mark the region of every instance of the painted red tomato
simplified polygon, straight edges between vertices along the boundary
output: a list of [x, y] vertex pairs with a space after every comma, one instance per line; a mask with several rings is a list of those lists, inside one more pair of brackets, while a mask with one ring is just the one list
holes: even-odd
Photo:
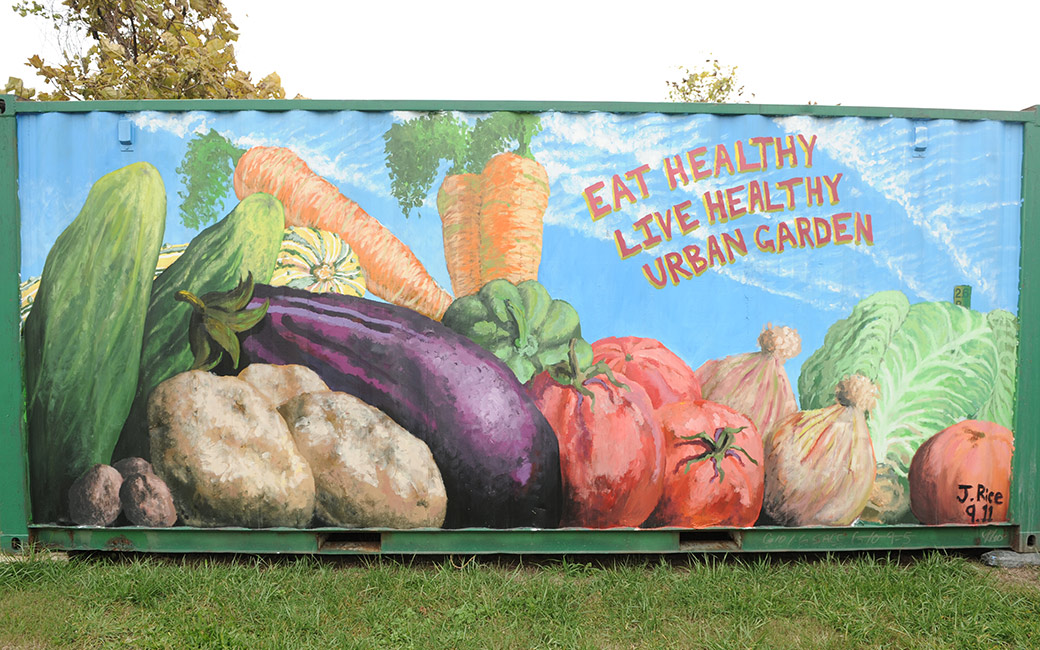
[[637, 383], [619, 373], [615, 375], [616, 381], [628, 388], [617, 386], [602, 375], [593, 376], [581, 383], [586, 395], [573, 386], [563, 386], [551, 379], [547, 372], [534, 377], [529, 390], [535, 402], [558, 436], [564, 496], [562, 526], [598, 528], [639, 526], [646, 519], [659, 500], [662, 490], [664, 451], [663, 436], [653, 416], [653, 409], [646, 393]]
[[682, 527], [697, 528], [717, 526], [746, 527], [754, 525], [761, 511], [764, 495], [763, 443], [751, 419], [726, 406], [705, 400], [692, 400], [663, 406], [657, 413], [665, 438], [667, 452], [664, 488], [661, 500], [646, 523], [646, 527]]
[[605, 361], [612, 371], [621, 373], [641, 386], [647, 393], [655, 409], [667, 403], [701, 399], [701, 386], [693, 370], [678, 356], [655, 339], [634, 337], [608, 337], [595, 342], [592, 346], [595, 361]]
[[924, 524], [983, 524], [1007, 521], [1013, 447], [1013, 433], [1008, 429], [992, 422], [965, 420], [940, 431], [921, 445], [913, 457], [909, 471], [910, 500], [912, 513]]

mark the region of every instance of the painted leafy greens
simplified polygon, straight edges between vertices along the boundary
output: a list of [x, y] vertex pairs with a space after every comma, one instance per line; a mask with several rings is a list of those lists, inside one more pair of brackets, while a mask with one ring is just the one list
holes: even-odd
[[997, 376], [991, 394], [974, 419], [989, 421], [1013, 430], [1014, 401], [1017, 384], [1017, 362], [1019, 326], [1017, 317], [1005, 310], [993, 310], [987, 314], [986, 319], [994, 334], [994, 340], [997, 351]]
[[884, 355], [895, 333], [903, 323], [910, 308], [909, 300], [900, 291], [884, 291], [869, 296], [856, 305], [849, 317], [834, 324], [827, 332], [823, 346], [812, 354], [804, 364], [798, 380], [798, 386], [802, 410], [813, 410], [828, 407], [834, 403], [834, 392], [839, 382], [846, 376], [860, 374], [874, 381]]
[[993, 334], [983, 314], [946, 302], [929, 302], [912, 305], [903, 324], [895, 334], [882, 361], [876, 380], [880, 393], [877, 406], [868, 419], [877, 459], [889, 459], [903, 475], [907, 471], [914, 452], [925, 440], [944, 428], [974, 414], [990, 396], [997, 373], [997, 353]]
[[[860, 372], [878, 386], [879, 400], [867, 418], [876, 460], [898, 485], [904, 484], [911, 460], [918, 447], [936, 432], [967, 418], [985, 419], [1011, 428], [1016, 379], [1018, 328], [1016, 316], [1000, 309], [986, 314], [947, 302], [925, 302], [912, 305], [901, 292], [887, 291], [872, 295], [858, 303], [849, 316], [830, 327], [822, 346], [804, 363], [798, 383], [802, 409], [820, 408], [833, 402], [834, 388], [843, 376]], [[906, 499], [871, 499], [875, 509], [883, 510], [879, 520], [889, 524], [906, 519]]]

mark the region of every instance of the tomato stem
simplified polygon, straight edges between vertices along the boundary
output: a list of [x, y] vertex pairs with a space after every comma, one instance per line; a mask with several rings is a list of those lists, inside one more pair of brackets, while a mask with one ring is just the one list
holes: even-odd
[[688, 442], [679, 444], [693, 444], [700, 441], [707, 448], [703, 453], [682, 460], [677, 464], [676, 468], [685, 464], [685, 472], [689, 472], [694, 463], [710, 460], [713, 466], [715, 473], [711, 480], [717, 478], [721, 482], [724, 478], [725, 472], [721, 463], [728, 455], [739, 459], [741, 453], [754, 464], [758, 466], [758, 461], [751, 457], [746, 450], [735, 444], [736, 440], [735, 435], [746, 428], [744, 425], [740, 427], [720, 427], [715, 430], [713, 436], [709, 436], [706, 431], [689, 436], [680, 436], [681, 440]]
[[574, 379], [574, 387], [582, 394], [591, 399], [590, 410], [594, 410], [595, 404], [595, 395], [584, 384], [597, 375], [604, 374], [612, 384], [626, 390], [630, 390], [629, 386], [618, 381], [604, 359], [592, 364], [587, 368], [583, 369], [579, 367], [576, 346], [578, 339], [572, 337], [569, 348], [569, 359]]

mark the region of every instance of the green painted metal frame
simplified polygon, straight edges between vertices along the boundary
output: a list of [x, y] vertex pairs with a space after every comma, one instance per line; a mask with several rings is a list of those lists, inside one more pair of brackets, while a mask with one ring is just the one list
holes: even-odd
[[179, 553], [317, 554], [321, 555], [568, 554], [656, 554], [729, 552], [733, 553], [915, 550], [921, 549], [1012, 548], [1017, 527], [1010, 525], [975, 526], [888, 526], [882, 527], [711, 529], [616, 529], [498, 530], [476, 529], [451, 530], [429, 529], [407, 530], [361, 529], [253, 529], [237, 528], [203, 529], [181, 527], [166, 529], [130, 527], [104, 528], [44, 526], [33, 527], [34, 542], [42, 547], [63, 550], [137, 551]]
[[1018, 531], [1012, 545], [1015, 550], [1037, 552], [1040, 533], [1040, 468], [1040, 402], [1037, 398], [1040, 394], [1040, 258], [1032, 248], [1032, 244], [1040, 240], [1040, 139], [1040, 107], [1036, 106], [1030, 112], [1032, 119], [1024, 124], [1023, 147], [1019, 316], [1020, 329], [1019, 360], [1014, 432], [1016, 449], [1013, 458], [1011, 498], [1009, 505], [1009, 519], [1018, 524]]
[[822, 117], [849, 117], [972, 120], [991, 120], [1013, 122], [1031, 122], [1035, 119], [1025, 111], [994, 111], [978, 110], [802, 105], [677, 103], [510, 101], [384, 100], [125, 100], [68, 102], [15, 102], [13, 97], [7, 96], [8, 104], [14, 104], [15, 113], [76, 112], [199, 111], [256, 111], [281, 112], [293, 110], [320, 111], [434, 111], [445, 110], [475, 112], [502, 111], [533, 112], [553, 111], [568, 112], [658, 113], [679, 114], [759, 115], [770, 116], [803, 115]]
[[0, 117], [0, 240], [8, 243], [0, 251], [0, 550], [13, 551], [32, 543], [61, 550], [111, 550], [186, 553], [298, 553], [340, 555], [403, 554], [495, 554], [648, 553], [909, 550], [933, 548], [1008, 548], [1036, 553], [1040, 536], [1040, 501], [1037, 497], [1040, 466], [1040, 400], [1030, 398], [1040, 393], [1040, 260], [1027, 245], [1022, 247], [1019, 314], [1021, 322], [1018, 385], [1010, 524], [985, 526], [916, 526], [728, 529], [494, 530], [281, 529], [103, 528], [32, 525], [28, 500], [21, 355], [18, 328], [20, 245], [16, 127], [16, 115], [47, 112], [226, 111], [440, 110], [541, 112], [548, 111], [746, 115], [975, 120], [993, 120], [1023, 124], [1022, 242], [1040, 241], [1040, 110], [998, 111], [801, 105], [446, 101], [218, 100], [177, 100], [22, 103], [6, 95]]
[[0, 110], [0, 242], [6, 242], [0, 249], [0, 550], [16, 550], [28, 541], [29, 508], [27, 476], [28, 466], [24, 428], [22, 365], [19, 326], [20, 221], [17, 190], [18, 172], [15, 113], [11, 99], [3, 96], [4, 110]]

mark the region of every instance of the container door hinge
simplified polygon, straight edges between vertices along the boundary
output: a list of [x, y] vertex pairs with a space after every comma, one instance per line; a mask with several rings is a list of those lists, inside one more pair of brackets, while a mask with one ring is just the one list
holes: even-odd
[[118, 120], [118, 138], [120, 146], [120, 150], [124, 152], [129, 152], [134, 150], [134, 133], [133, 122], [125, 117]]
[[921, 158], [925, 157], [925, 153], [928, 145], [928, 131], [926, 126], [921, 125], [917, 125], [914, 127], [913, 158]]

